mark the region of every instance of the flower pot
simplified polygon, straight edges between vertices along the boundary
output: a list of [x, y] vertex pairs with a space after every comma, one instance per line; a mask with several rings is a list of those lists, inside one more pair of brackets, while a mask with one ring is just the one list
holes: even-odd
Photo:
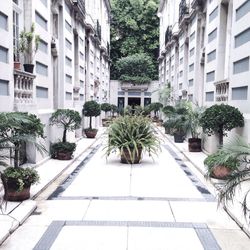
[[229, 168], [225, 166], [221, 165], [217, 166], [215, 166], [212, 171], [211, 173], [211, 177], [214, 178], [223, 180], [227, 179], [230, 174], [232, 170]]
[[181, 134], [177, 133], [174, 133], [174, 142], [177, 143], [183, 143], [185, 136], [184, 134], [180, 133]]
[[21, 63], [17, 61], [14, 61], [14, 69], [17, 70], [21, 70]]
[[165, 134], [170, 134], [170, 132], [171, 132], [169, 127], [165, 127]]
[[34, 64], [24, 64], [23, 67], [24, 65], [24, 69], [25, 71], [33, 74], [34, 68]]
[[72, 158], [72, 152], [57, 152], [57, 159], [60, 160], [71, 160]]
[[5, 175], [1, 175], [2, 182], [4, 187], [4, 200], [9, 201], [22, 201], [30, 198], [30, 186], [32, 185], [26, 185], [22, 190], [18, 190], [15, 183], [16, 183], [16, 180], [14, 179], [8, 178], [8, 180], [3, 176]]
[[134, 159], [131, 159], [129, 152], [127, 149], [124, 149], [122, 153], [121, 154], [121, 163], [130, 164], [136, 164], [140, 163], [141, 159], [142, 148], [138, 148], [138, 155], [135, 151]]
[[97, 129], [85, 129], [84, 131], [87, 138], [95, 138], [98, 131]]
[[201, 152], [201, 139], [199, 138], [189, 138], [188, 141], [188, 146], [189, 152]]

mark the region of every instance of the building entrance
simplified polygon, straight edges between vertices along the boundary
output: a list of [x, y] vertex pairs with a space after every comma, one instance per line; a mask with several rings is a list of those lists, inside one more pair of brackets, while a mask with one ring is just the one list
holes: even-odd
[[128, 105], [132, 107], [133, 110], [135, 107], [136, 106], [140, 106], [141, 104], [141, 98], [128, 98]]

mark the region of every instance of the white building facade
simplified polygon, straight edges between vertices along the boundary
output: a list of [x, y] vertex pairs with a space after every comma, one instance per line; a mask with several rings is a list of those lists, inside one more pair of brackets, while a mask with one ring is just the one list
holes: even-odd
[[[110, 32], [110, 0], [9, 0], [0, 2], [0, 112], [7, 111], [20, 111], [29, 112], [37, 115], [45, 125], [46, 145], [61, 138], [61, 131], [49, 126], [49, 118], [54, 111], [59, 108], [68, 108], [82, 112], [82, 107], [85, 101], [94, 100], [100, 103], [109, 102], [109, 71], [110, 60], [109, 56]], [[35, 33], [40, 36], [39, 48], [34, 58], [34, 73], [26, 73], [22, 66], [21, 70], [14, 69], [14, 52], [18, 45], [19, 35], [22, 30], [29, 30], [33, 22], [35, 26]], [[69, 140], [73, 141], [82, 135], [81, 129], [69, 135]], [[31, 162], [38, 162], [43, 158], [37, 153], [32, 152]], [[19, 61], [23, 62], [22, 54]], [[100, 122], [96, 120], [96, 127]]]
[[[173, 87], [176, 100], [184, 99], [192, 101], [200, 106], [208, 107], [214, 104], [226, 103], [236, 107], [242, 112], [245, 118], [245, 128], [232, 131], [243, 135], [250, 143], [250, 0], [161, 0], [158, 11], [158, 15], [160, 19], [160, 43], [159, 66], [159, 82], [162, 87], [168, 83]], [[213, 138], [207, 138], [205, 147], [209, 151], [213, 151], [214, 147]]]

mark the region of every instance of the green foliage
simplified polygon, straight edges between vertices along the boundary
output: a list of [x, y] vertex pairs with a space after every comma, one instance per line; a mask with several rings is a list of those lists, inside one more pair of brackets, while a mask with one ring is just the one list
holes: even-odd
[[157, 0], [111, 0], [112, 10], [111, 35], [111, 56], [113, 63], [111, 66], [111, 79], [118, 79], [119, 74], [115, 67], [114, 67], [118, 59], [137, 53], [144, 53], [151, 57], [153, 61], [154, 71], [148, 76], [152, 79], [158, 79], [158, 62], [157, 62], [159, 42], [159, 20], [157, 16], [157, 13], [159, 1]]
[[39, 182], [39, 177], [38, 173], [35, 169], [31, 168], [19, 168], [9, 167], [5, 169], [2, 174], [6, 182], [11, 183], [11, 188], [17, 191], [20, 191], [27, 187], [31, 185]]
[[118, 107], [116, 105], [112, 104], [111, 105], [111, 109], [112, 115], [114, 118], [114, 114], [118, 111]]
[[159, 102], [153, 102], [155, 103], [151, 103], [150, 106], [151, 111], [154, 111], [154, 116], [157, 117], [157, 114], [163, 106], [163, 104]]
[[[235, 136], [235, 137], [231, 139], [224, 145], [223, 145], [222, 149], [225, 153], [224, 160], [227, 160], [231, 158], [236, 158], [239, 162], [241, 167], [238, 168], [231, 172], [231, 173], [224, 186], [220, 189], [218, 202], [227, 205], [228, 201], [233, 201], [237, 191], [241, 190], [241, 185], [245, 183], [249, 183], [250, 179], [250, 163], [249, 159], [250, 153], [250, 144], [246, 142], [243, 138], [239, 136]], [[246, 188], [248, 189], [244, 190], [243, 199], [240, 203], [242, 204], [242, 209], [246, 218], [247, 214], [249, 219], [249, 214], [250, 210], [249, 205], [249, 201], [248, 197], [250, 192], [250, 188]]]
[[102, 103], [100, 107], [102, 111], [106, 112], [105, 113], [109, 111], [111, 111], [111, 105], [108, 103]]
[[19, 164], [19, 159], [21, 148], [24, 143], [30, 143], [34, 145], [40, 153], [47, 152], [47, 151], [42, 143], [36, 141], [36, 138], [43, 138], [43, 130], [44, 126], [39, 118], [32, 114], [25, 113], [19, 112], [2, 112], [0, 115], [0, 144], [5, 144], [5, 147], [14, 147], [14, 164], [17, 168]]
[[40, 37], [39, 35], [35, 35], [35, 27], [34, 22], [31, 26], [30, 32], [25, 30], [20, 33], [19, 47], [19, 51], [22, 53], [23, 53], [25, 61], [28, 64], [32, 64], [40, 42]]
[[226, 152], [222, 150], [218, 150], [217, 152], [210, 155], [205, 158], [204, 163], [204, 164], [207, 168], [207, 176], [210, 176], [214, 168], [220, 165], [222, 165], [233, 170], [237, 169], [239, 165], [239, 160], [238, 162], [237, 158], [230, 156], [229, 158]]
[[131, 82], [135, 84], [142, 84], [149, 83], [151, 80], [150, 76], [153, 74], [154, 70], [154, 66], [151, 58], [145, 54], [136, 54], [121, 58], [117, 61], [116, 66], [119, 81], [120, 80], [126, 82]]
[[110, 126], [108, 132], [109, 139], [106, 148], [106, 153], [108, 157], [111, 152], [115, 152], [117, 149], [122, 155], [125, 150], [129, 150], [128, 151], [133, 163], [134, 161], [135, 154], [138, 154], [138, 149], [141, 148], [145, 151], [151, 156], [152, 153], [156, 153], [160, 149], [160, 145], [159, 140], [155, 134], [151, 126], [149, 119], [142, 116], [131, 116], [125, 115], [114, 120], [114, 121]]
[[92, 129], [92, 117], [96, 117], [100, 115], [101, 111], [100, 105], [95, 101], [91, 100], [93, 101], [87, 101], [83, 106], [83, 111], [82, 109], [84, 116], [89, 117], [90, 117], [89, 129]]
[[67, 131], [74, 131], [74, 130], [79, 128], [81, 123], [81, 117], [79, 113], [79, 112], [73, 110], [67, 109], [59, 109], [55, 111], [50, 118], [50, 125], [55, 125], [63, 128], [63, 133], [62, 142], [66, 142], [66, 135]]
[[76, 147], [76, 144], [75, 143], [65, 142], [59, 142], [51, 144], [51, 150], [50, 148], [51, 152], [50, 151], [52, 158], [57, 158], [57, 154], [60, 153], [65, 153], [70, 152], [71, 154], [75, 151]]
[[223, 143], [223, 136], [227, 135], [226, 131], [229, 131], [236, 127], [243, 127], [244, 125], [244, 118], [241, 112], [236, 108], [232, 106], [225, 104], [218, 105], [216, 104], [206, 109], [201, 117], [200, 122], [204, 132], [209, 135], [215, 134], [216, 132], [219, 136], [219, 141], [221, 146]]
[[167, 84], [163, 87], [163, 88], [159, 90], [159, 101], [165, 105], [169, 104], [172, 99], [173, 89], [170, 85], [169, 83]]

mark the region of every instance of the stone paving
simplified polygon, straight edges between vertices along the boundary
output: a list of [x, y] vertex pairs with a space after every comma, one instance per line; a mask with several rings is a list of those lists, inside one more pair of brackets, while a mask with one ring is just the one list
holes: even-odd
[[[105, 136], [92, 143], [84, 139], [89, 144], [75, 162], [69, 165], [63, 173], [59, 171], [60, 177], [38, 196], [36, 200], [26, 202], [36, 202], [37, 208], [27, 220], [2, 244], [1, 249], [55, 249], [118, 250], [145, 250], [176, 249], [180, 250], [215, 249], [243, 250], [250, 248], [250, 240], [246, 235], [222, 208], [218, 208], [213, 187], [206, 182], [201, 174], [180, 151], [175, 148], [170, 141], [164, 138], [162, 142], [162, 150], [153, 160], [144, 154], [142, 163], [134, 166], [119, 163], [118, 155], [111, 155], [107, 160], [104, 154], [103, 147]], [[62, 162], [49, 160], [47, 164], [52, 169]], [[164, 137], [158, 130], [159, 136]]]

